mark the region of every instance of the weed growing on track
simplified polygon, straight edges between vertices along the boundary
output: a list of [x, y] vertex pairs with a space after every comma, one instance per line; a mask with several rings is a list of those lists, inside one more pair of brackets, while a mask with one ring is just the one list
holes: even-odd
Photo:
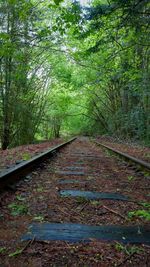
[[23, 204], [19, 204], [15, 202], [14, 202], [10, 204], [9, 203], [8, 207], [11, 211], [11, 215], [16, 216], [28, 214], [28, 207], [27, 206]]
[[94, 200], [90, 201], [91, 204], [95, 206], [99, 206], [101, 204], [100, 201]]
[[150, 172], [146, 171], [143, 172], [145, 178], [150, 179]]
[[142, 210], [138, 210], [134, 211], [128, 212], [128, 216], [131, 220], [133, 217], [139, 217], [144, 219], [148, 221], [150, 221], [150, 211]]
[[139, 253], [143, 251], [143, 249], [138, 247], [134, 245], [130, 247], [127, 245], [122, 245], [121, 243], [117, 242], [116, 241], [115, 248], [116, 250], [120, 252], [122, 251], [123, 252], [128, 255], [131, 255], [135, 253]]
[[146, 221], [150, 221], [150, 203], [146, 202], [139, 202], [138, 204], [143, 207], [147, 209], [148, 210], [141, 209], [133, 211], [128, 212], [128, 218], [131, 219], [135, 217], [139, 217], [145, 219]]
[[44, 188], [43, 187], [39, 187], [35, 190], [40, 193], [41, 192], [43, 192]]
[[16, 198], [18, 201], [25, 201], [25, 197], [24, 199], [21, 195], [17, 195]]
[[31, 159], [31, 155], [30, 154], [26, 152], [27, 153], [22, 154], [22, 158], [23, 160], [27, 160]]
[[127, 177], [128, 179], [128, 181], [132, 181], [136, 178], [135, 177], [131, 175]]
[[146, 202], [140, 202], [139, 204], [146, 208], [150, 208], [150, 203]]
[[14, 252], [9, 254], [9, 257], [14, 257], [22, 253], [23, 251], [23, 249], [18, 249]]
[[0, 247], [0, 254], [4, 254], [6, 250], [6, 247]]
[[38, 215], [34, 217], [33, 220], [37, 221], [42, 222], [44, 221], [44, 217], [40, 215]]
[[85, 197], [78, 196], [77, 198], [76, 196], [76, 200], [78, 204], [83, 204], [89, 202], [89, 200]]

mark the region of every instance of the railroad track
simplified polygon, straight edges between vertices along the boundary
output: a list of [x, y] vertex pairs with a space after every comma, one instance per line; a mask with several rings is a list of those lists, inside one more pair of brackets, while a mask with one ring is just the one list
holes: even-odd
[[94, 140], [95, 143], [100, 146], [114, 153], [119, 156], [120, 156], [126, 160], [134, 164], [135, 164], [140, 167], [145, 169], [150, 170], [150, 163], [147, 162], [134, 157], [126, 153], [124, 153], [120, 151], [109, 146], [103, 144]]
[[[137, 175], [134, 170], [129, 169], [114, 157], [108, 157], [102, 149], [85, 138], [79, 138], [75, 140], [71, 140], [68, 146], [63, 145], [54, 161], [48, 160], [43, 169], [30, 172], [30, 179], [20, 185], [14, 193], [3, 193], [0, 213], [4, 216], [0, 221], [0, 247], [6, 247], [6, 251], [3, 255], [1, 264], [18, 267], [39, 266], [45, 267], [50, 266], [127, 266], [149, 266], [150, 254], [150, 229], [148, 221], [142, 217], [136, 215], [135, 211], [144, 209], [148, 217], [149, 205], [148, 207], [150, 181], [140, 174]], [[16, 252], [17, 257], [10, 256]], [[137, 243], [139, 247], [131, 246]]]
[[5, 187], [11, 184], [11, 185], [15, 183], [30, 172], [34, 169], [39, 166], [39, 164], [48, 158], [55, 156], [54, 155], [54, 153], [58, 152], [60, 149], [69, 144], [76, 139], [75, 137], [63, 143], [54, 147], [53, 149], [50, 149], [24, 162], [24, 161], [11, 168], [0, 173], [0, 190], [1, 190]]

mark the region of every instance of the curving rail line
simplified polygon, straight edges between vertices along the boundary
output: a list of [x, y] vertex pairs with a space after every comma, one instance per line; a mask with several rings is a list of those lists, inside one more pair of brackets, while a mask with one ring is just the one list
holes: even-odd
[[1, 190], [6, 186], [10, 184], [13, 184], [19, 180], [39, 165], [41, 162], [49, 157], [51, 157], [58, 151], [63, 147], [70, 143], [76, 139], [76, 137], [75, 137], [71, 139], [70, 140], [59, 145], [42, 153], [41, 154], [34, 157], [27, 161], [21, 163], [14, 167], [13, 167], [6, 171], [3, 171], [0, 175], [0, 190]]
[[145, 169], [150, 170], [150, 163], [144, 161], [136, 158], [120, 151], [113, 148], [109, 146], [108, 146], [96, 141], [95, 139], [94, 142], [98, 145], [102, 146], [102, 147], [107, 149], [113, 152], [118, 155], [123, 157], [125, 159], [129, 161], [131, 161], [136, 164]]

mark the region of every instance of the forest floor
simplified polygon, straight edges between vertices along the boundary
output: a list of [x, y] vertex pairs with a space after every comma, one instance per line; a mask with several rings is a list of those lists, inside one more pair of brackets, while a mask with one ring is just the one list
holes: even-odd
[[58, 138], [52, 140], [43, 142], [38, 144], [32, 144], [19, 146], [11, 149], [1, 150], [0, 151], [0, 172], [19, 163], [24, 160], [28, 160], [34, 156], [38, 155], [39, 154], [63, 142], [63, 139]]
[[[92, 239], [87, 243], [82, 242], [72, 243], [65, 241], [38, 241], [34, 239], [27, 241], [21, 241], [21, 237], [28, 232], [29, 225], [36, 222], [41, 223], [45, 222], [58, 223], [74, 223], [90, 225], [121, 225], [119, 226], [144, 225], [149, 229], [149, 196], [150, 180], [141, 172], [136, 172], [128, 167], [127, 163], [111, 156], [102, 149], [93, 143], [87, 138], [80, 137], [68, 146], [62, 149], [60, 153], [52, 159], [47, 161], [41, 169], [40, 167], [28, 175], [28, 179], [22, 180], [16, 187], [15, 191], [6, 191], [0, 197], [0, 266], [7, 267], [47, 267], [51, 266], [58, 267], [68, 266], [95, 267], [117, 267], [121, 266], [128, 267], [149, 267], [150, 259], [150, 246], [142, 244], [140, 245], [124, 245], [118, 242], [104, 242]], [[85, 197], [64, 197], [60, 195], [60, 191], [65, 189], [100, 192], [120, 193], [134, 201], [106, 200], [89, 200]], [[73, 166], [80, 166], [84, 171], [83, 175], [63, 174], [62, 172]], [[144, 210], [143, 216], [139, 216], [134, 213], [130, 217], [131, 213], [139, 210]], [[66, 181], [72, 178], [76, 183], [60, 183], [61, 180]]]

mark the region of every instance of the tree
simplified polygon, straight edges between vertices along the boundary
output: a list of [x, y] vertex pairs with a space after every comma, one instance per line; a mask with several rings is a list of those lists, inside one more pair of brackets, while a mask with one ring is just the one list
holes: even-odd
[[41, 52], [42, 48], [38, 47], [41, 41], [41, 38], [45, 38], [44, 31], [42, 36], [41, 34], [41, 30], [38, 30], [40, 16], [43, 16], [40, 11], [36, 2], [22, 0], [24, 1], [16, 0], [5, 0], [1, 5], [2, 12], [1, 17], [1, 37], [0, 74], [1, 78], [0, 99], [0, 112], [1, 122], [0, 129], [2, 148], [5, 149], [9, 146], [12, 146], [21, 144], [30, 143], [33, 139], [39, 123], [46, 97], [47, 85], [49, 77], [49, 68], [45, 67], [46, 63], [43, 57], [41, 57]]

